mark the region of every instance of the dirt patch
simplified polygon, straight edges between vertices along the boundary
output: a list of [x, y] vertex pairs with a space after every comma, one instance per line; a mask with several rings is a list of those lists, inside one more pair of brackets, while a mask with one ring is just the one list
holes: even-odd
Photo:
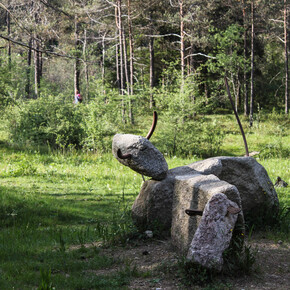
[[[188, 288], [183, 285], [174, 265], [178, 262], [178, 257], [171, 244], [170, 240], [161, 240], [149, 239], [145, 241], [139, 241], [131, 245], [124, 247], [117, 247], [102, 250], [103, 254], [110, 256], [115, 259], [119, 259], [123, 261], [128, 261], [132, 265], [136, 266], [140, 272], [145, 273], [144, 277], [132, 280], [129, 289], [165, 289], [169, 290], [174, 289], [202, 289], [202, 287], [194, 287]], [[256, 262], [255, 266], [257, 270], [249, 276], [244, 276], [232, 278], [226, 277], [222, 277], [221, 282], [217, 282], [224, 287], [213, 289], [261, 289], [290, 290], [290, 259], [289, 244], [281, 243], [275, 243], [269, 240], [258, 238], [260, 239], [253, 239], [250, 244], [253, 251], [255, 251]], [[103, 269], [101, 274], [112, 273], [112, 269]]]

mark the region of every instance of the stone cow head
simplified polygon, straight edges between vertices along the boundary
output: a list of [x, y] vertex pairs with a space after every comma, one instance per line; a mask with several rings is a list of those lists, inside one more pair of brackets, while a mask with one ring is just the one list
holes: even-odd
[[153, 133], [155, 129], [157, 122], [157, 114], [154, 110], [152, 126], [145, 138], [141, 136], [129, 134], [117, 134], [113, 137], [112, 150], [114, 156], [118, 161], [124, 165], [129, 167], [133, 170], [143, 175], [151, 177], [156, 180], [161, 180], [165, 178], [167, 174], [168, 170], [168, 165], [163, 155], [149, 140]]

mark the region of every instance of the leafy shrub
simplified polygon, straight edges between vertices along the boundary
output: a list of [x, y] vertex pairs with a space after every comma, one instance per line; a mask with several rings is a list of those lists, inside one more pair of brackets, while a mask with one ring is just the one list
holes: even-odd
[[82, 145], [87, 149], [97, 150], [103, 152], [108, 152], [111, 148], [111, 143], [112, 137], [117, 131], [118, 125], [121, 121], [118, 112], [118, 103], [111, 99], [106, 99], [96, 98], [83, 108], [83, 112], [85, 116], [85, 119], [81, 126], [84, 132], [84, 137], [82, 141]]
[[61, 95], [56, 97], [52, 96], [42, 97], [35, 100], [31, 100], [24, 102], [19, 106], [12, 106], [6, 111], [7, 121], [7, 129], [9, 132], [11, 141], [20, 145], [33, 145], [35, 146], [48, 145], [54, 148], [83, 147], [94, 150], [103, 151], [108, 151], [111, 147], [111, 140], [116, 131], [119, 123], [118, 116], [118, 103], [108, 99], [104, 100], [96, 99], [87, 104], [73, 105], [70, 100], [65, 100], [63, 96]]
[[223, 140], [225, 134], [220, 124], [216, 121], [210, 121], [203, 118], [195, 118], [184, 121], [171, 121], [169, 117], [167, 121], [158, 136], [157, 148], [162, 152], [172, 155], [176, 155], [184, 157], [197, 155], [205, 157], [218, 155], [222, 146]]
[[72, 144], [79, 146], [83, 133], [81, 126], [83, 119], [80, 108], [79, 108], [59, 97], [50, 96], [24, 102], [19, 106], [13, 106], [7, 113], [7, 129], [13, 142], [23, 145], [46, 145], [48, 144], [53, 147], [65, 147]]

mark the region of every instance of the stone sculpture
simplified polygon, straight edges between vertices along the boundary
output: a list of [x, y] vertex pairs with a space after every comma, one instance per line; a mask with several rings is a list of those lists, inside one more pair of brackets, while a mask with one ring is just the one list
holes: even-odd
[[222, 254], [229, 245], [234, 227], [243, 232], [244, 226], [244, 219], [260, 217], [263, 209], [275, 216], [279, 208], [278, 198], [273, 185], [265, 169], [252, 157], [216, 157], [168, 170], [168, 166], [162, 154], [153, 146], [149, 140], [155, 129], [157, 120], [157, 115], [155, 111], [152, 126], [146, 138], [139, 136], [127, 134], [118, 134], [114, 136], [112, 147], [113, 154], [118, 161], [139, 173], [153, 178], [143, 183], [141, 190], [132, 207], [132, 217], [139, 228], [145, 230], [157, 224], [165, 232], [171, 234], [172, 242], [181, 253], [186, 254], [188, 259], [196, 262], [206, 267], [221, 270], [223, 263]]

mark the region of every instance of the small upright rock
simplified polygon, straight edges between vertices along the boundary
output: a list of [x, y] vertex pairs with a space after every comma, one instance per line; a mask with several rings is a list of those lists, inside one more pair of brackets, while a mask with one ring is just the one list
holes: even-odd
[[[155, 147], [152, 144], [149, 140], [141, 136], [134, 135], [128, 134], [116, 134], [113, 139], [112, 150], [114, 156], [119, 162], [137, 172], [146, 176], [152, 177], [155, 180], [161, 180], [165, 178], [167, 174], [168, 168], [167, 162], [161, 152]], [[126, 158], [120, 158], [121, 155]]]
[[[192, 260], [207, 268], [212, 269], [221, 270], [223, 265], [223, 259], [222, 254], [229, 246], [231, 240], [234, 227], [238, 217], [239, 208], [237, 204], [229, 200], [225, 194], [219, 193], [213, 195], [206, 205], [200, 224], [195, 233], [187, 254], [187, 259]], [[235, 211], [232, 209], [238, 209]]]

